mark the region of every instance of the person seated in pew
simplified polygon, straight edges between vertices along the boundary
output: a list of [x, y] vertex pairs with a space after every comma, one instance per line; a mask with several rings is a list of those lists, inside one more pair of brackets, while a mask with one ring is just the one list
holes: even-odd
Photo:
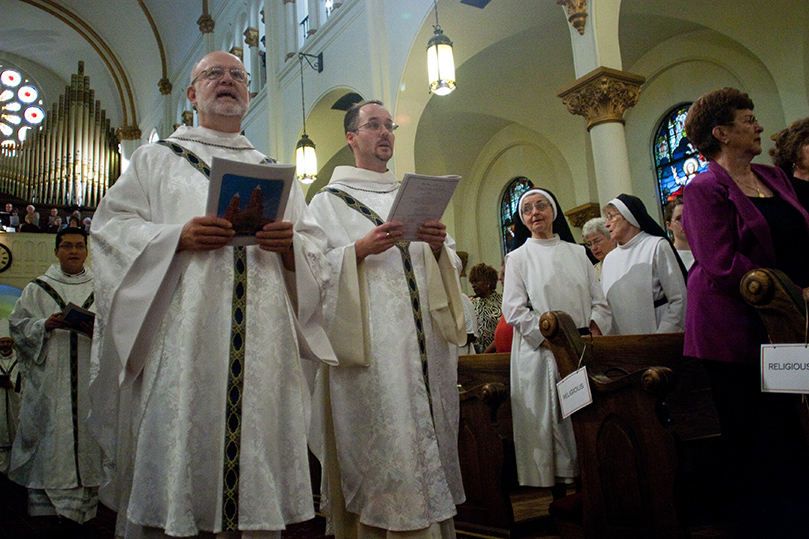
[[532, 233], [523, 246], [508, 255], [504, 288], [503, 311], [506, 322], [515, 327], [511, 355], [511, 399], [518, 480], [523, 486], [552, 487], [555, 500], [566, 494], [566, 485], [579, 476], [576, 446], [570, 418], [561, 419], [556, 387], [559, 377], [555, 359], [540, 329], [539, 318], [545, 311], [558, 310], [567, 312], [579, 327], [596, 335], [609, 332], [611, 328], [611, 313], [598, 281], [593, 267], [582, 246], [576, 244], [555, 197], [548, 190], [532, 188], [523, 194], [518, 206], [522, 220]]
[[684, 328], [686, 297], [685, 277], [687, 272], [661, 227], [649, 216], [643, 203], [639, 198], [622, 193], [603, 208], [607, 228], [618, 246], [606, 256], [603, 263], [601, 283], [613, 314], [613, 333], [619, 334], [680, 333]]
[[[725, 474], [723, 499], [729, 522], [740, 522], [743, 533], [750, 537], [787, 537], [808, 529], [804, 513], [809, 501], [809, 452], [798, 413], [799, 395], [761, 393], [760, 346], [768, 341], [766, 329], [755, 309], [744, 301], [739, 285], [746, 272], [761, 267], [780, 269], [799, 287], [809, 287], [809, 215], [797, 198], [795, 190], [781, 168], [750, 163], [761, 151], [762, 128], [753, 112], [754, 104], [747, 94], [734, 88], [725, 88], [702, 95], [690, 108], [684, 125], [688, 138], [709, 161], [708, 169], [691, 180], [684, 190], [683, 224], [696, 260], [689, 273], [684, 355], [703, 359], [720, 422], [724, 452]], [[803, 288], [803, 298], [809, 298], [809, 288]]]

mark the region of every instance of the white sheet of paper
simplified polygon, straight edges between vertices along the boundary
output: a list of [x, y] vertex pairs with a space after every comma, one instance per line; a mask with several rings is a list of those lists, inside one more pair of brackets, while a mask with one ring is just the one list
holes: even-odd
[[416, 241], [415, 234], [418, 229], [425, 221], [440, 219], [444, 212], [461, 177], [456, 175], [442, 176], [429, 176], [406, 173], [401, 184], [386, 221], [401, 221], [405, 227], [404, 241]]
[[787, 393], [809, 393], [809, 349], [803, 344], [789, 344], [761, 345], [761, 392]]
[[593, 400], [586, 368], [585, 365], [557, 383], [557, 391], [563, 418], [567, 418], [575, 412], [592, 403]]

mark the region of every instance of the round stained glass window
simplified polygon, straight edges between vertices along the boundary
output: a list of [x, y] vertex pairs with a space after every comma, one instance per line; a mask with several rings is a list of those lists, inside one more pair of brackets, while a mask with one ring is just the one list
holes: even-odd
[[29, 137], [33, 134], [31, 130], [39, 130], [45, 118], [45, 111], [44, 104], [39, 91], [35, 85], [16, 69], [5, 68], [0, 64], [0, 143], [6, 147], [13, 146]]
[[12, 87], [16, 87], [21, 83], [22, 79], [20, 73], [11, 69], [7, 69], [0, 75], [0, 79], [5, 86]]

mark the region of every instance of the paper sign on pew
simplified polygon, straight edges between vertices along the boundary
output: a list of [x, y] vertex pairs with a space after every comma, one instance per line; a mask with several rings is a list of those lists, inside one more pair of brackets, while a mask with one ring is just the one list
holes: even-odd
[[774, 344], [761, 346], [761, 392], [787, 393], [802, 393], [809, 394], [809, 348], [803, 344], [798, 343], [794, 344]]
[[567, 418], [575, 412], [592, 403], [593, 401], [586, 366], [583, 366], [566, 377], [557, 383], [557, 391], [563, 418]]

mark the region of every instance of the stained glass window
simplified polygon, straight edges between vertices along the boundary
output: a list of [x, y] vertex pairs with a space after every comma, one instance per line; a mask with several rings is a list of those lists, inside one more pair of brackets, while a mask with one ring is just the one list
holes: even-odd
[[38, 89], [16, 69], [3, 67], [0, 63], [0, 143], [4, 148], [13, 149], [29, 135], [32, 129], [39, 129], [45, 117], [42, 100]]
[[653, 154], [658, 182], [661, 206], [665, 206], [667, 202], [682, 194], [683, 187], [697, 174], [707, 169], [708, 162], [689, 141], [685, 134], [684, 124], [690, 103], [677, 105], [667, 113], [659, 125], [654, 140]]
[[[534, 186], [530, 180], [524, 177], [517, 177], [510, 182], [506, 188], [500, 202], [500, 217], [502, 244], [504, 254], [511, 252], [514, 248], [514, 224], [512, 220], [515, 216], [518, 209], [519, 197], [526, 191]], [[519, 215], [515, 217], [519, 220]]]

